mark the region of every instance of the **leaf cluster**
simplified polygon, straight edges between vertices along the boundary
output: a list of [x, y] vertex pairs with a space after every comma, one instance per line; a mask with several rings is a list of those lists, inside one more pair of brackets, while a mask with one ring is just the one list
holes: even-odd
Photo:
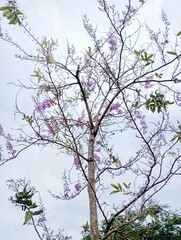
[[[15, 195], [10, 197], [10, 200], [15, 206], [20, 207], [21, 207], [22, 211], [26, 211], [25, 214], [24, 225], [28, 223], [32, 218], [34, 216], [39, 215], [43, 213], [43, 210], [41, 209], [37, 209], [39, 210], [33, 211], [33, 210], [38, 208], [38, 206], [34, 201], [33, 203], [33, 199], [32, 199], [35, 193], [35, 189], [32, 187], [27, 186], [29, 185], [24, 185], [23, 189], [21, 190], [17, 189], [19, 188], [19, 186], [15, 189], [14, 190], [16, 191]], [[12, 189], [12, 185], [8, 187]]]
[[172, 104], [175, 102], [171, 102], [165, 99], [165, 95], [156, 91], [155, 90], [155, 94], [151, 94], [149, 99], [145, 102], [145, 107], [146, 105], [147, 110], [151, 110], [153, 113], [157, 110], [158, 113], [160, 113], [162, 109], [163, 110], [166, 111], [167, 110], [167, 106]]
[[114, 189], [110, 194], [110, 195], [121, 192], [125, 195], [133, 194], [134, 193], [130, 191], [131, 183], [128, 183], [128, 184], [124, 182], [123, 182], [122, 186], [119, 182], [116, 186], [116, 184], [111, 184], [111, 185]]
[[140, 60], [146, 62], [145, 66], [147, 66], [151, 64], [152, 63], [154, 63], [153, 58], [153, 54], [149, 54], [144, 50], [146, 49], [143, 49], [139, 51], [135, 50], [134, 49], [134, 54], [139, 57], [140, 57]]
[[13, 24], [14, 25], [18, 24], [21, 25], [21, 19], [20, 19], [23, 15], [23, 14], [17, 7], [15, 2], [13, 1], [9, 1], [9, 4], [6, 6], [1, 7], [0, 10], [1, 11], [3, 12], [3, 17], [6, 17], [9, 22], [9, 24]]
[[181, 142], [181, 127], [179, 124], [178, 129], [178, 130], [174, 136], [172, 137], [171, 141], [175, 141], [176, 140]]

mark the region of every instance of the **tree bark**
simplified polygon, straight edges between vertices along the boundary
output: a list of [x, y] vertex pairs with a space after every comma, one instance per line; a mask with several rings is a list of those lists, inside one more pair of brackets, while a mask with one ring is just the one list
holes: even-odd
[[91, 240], [98, 240], [99, 238], [98, 221], [97, 208], [97, 204], [95, 190], [95, 184], [96, 186], [95, 179], [95, 172], [94, 153], [94, 146], [95, 138], [93, 134], [90, 134], [88, 150], [88, 160], [89, 158], [88, 167], [88, 187], [89, 203], [90, 221], [90, 228]]

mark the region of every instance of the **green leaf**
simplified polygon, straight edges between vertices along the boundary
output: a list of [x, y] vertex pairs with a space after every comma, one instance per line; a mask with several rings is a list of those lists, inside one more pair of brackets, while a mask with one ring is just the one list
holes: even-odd
[[117, 158], [114, 156], [112, 156], [112, 163], [118, 163], [118, 158]]
[[11, 13], [9, 9], [3, 11], [3, 15], [5, 18], [7, 14]]
[[32, 204], [32, 200], [26, 200], [25, 203], [27, 206], [32, 206], [33, 202]]
[[121, 191], [123, 191], [123, 189], [120, 183], [118, 183], [118, 189]]
[[36, 204], [37, 203], [34, 203], [30, 206], [29, 207], [30, 209], [38, 207]]
[[6, 17], [8, 20], [13, 18], [15, 15], [15, 14], [10, 12], [10, 13], [7, 14]]
[[157, 223], [159, 220], [155, 214], [154, 214], [152, 210], [151, 209], [148, 213]]
[[35, 70], [33, 75], [30, 76], [35, 77], [37, 77], [38, 81], [38, 85], [39, 84], [42, 78], [42, 76], [41, 76], [39, 71], [40, 71], [38, 67], [38, 70]]
[[176, 52], [168, 51], [167, 52], [167, 53], [173, 55], [177, 56], [177, 53]]
[[138, 101], [134, 104], [132, 105], [136, 108], [140, 107], [139, 106], [139, 102]]
[[159, 78], [162, 78], [163, 74], [161, 74], [155, 73], [155, 76]]
[[117, 190], [115, 190], [111, 192], [110, 195], [120, 192]]
[[113, 184], [110, 185], [117, 190], [119, 190], [119, 187], [117, 185]]
[[20, 26], [20, 21], [17, 16], [14, 16], [9, 22], [9, 24], [16, 25], [18, 23]]
[[175, 134], [170, 141], [174, 141], [179, 137], [177, 136], [179, 135]]
[[88, 52], [91, 56], [91, 47], [89, 46], [88, 48]]
[[34, 212], [33, 211], [33, 215], [39, 215], [44, 212], [42, 211], [44, 210], [39, 210]]
[[25, 215], [25, 219], [23, 225], [27, 224], [32, 218], [33, 214], [31, 211], [26, 211]]
[[174, 152], [169, 152], [168, 154], [172, 156], [172, 157], [176, 157], [178, 155]]
[[123, 184], [127, 190], [129, 188], [129, 184], [127, 185], [124, 181]]
[[153, 56], [153, 54], [149, 55], [147, 59], [150, 60]]
[[4, 6], [0, 8], [0, 11], [4, 11], [10, 8], [6, 6]]
[[181, 35], [181, 31], [180, 30], [177, 34], [177, 36], [180, 36]]
[[134, 50], [134, 54], [137, 56], [141, 55], [139, 54], [141, 53], [136, 50]]

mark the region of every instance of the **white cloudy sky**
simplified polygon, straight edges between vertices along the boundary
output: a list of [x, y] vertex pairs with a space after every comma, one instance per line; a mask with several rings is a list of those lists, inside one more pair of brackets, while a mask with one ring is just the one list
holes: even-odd
[[[22, 226], [23, 218], [23, 213], [14, 208], [10, 202], [8, 202], [8, 198], [11, 194], [6, 185], [6, 180], [12, 178], [22, 178], [26, 176], [27, 179], [31, 179], [32, 182], [40, 192], [47, 210], [47, 216], [50, 226], [56, 229], [65, 229], [67, 234], [73, 236], [73, 239], [79, 239], [80, 227], [87, 219], [88, 204], [86, 200], [86, 192], [75, 200], [65, 202], [55, 200], [48, 194], [47, 189], [57, 192], [61, 189], [59, 179], [64, 168], [64, 162], [59, 160], [66, 160], [62, 155], [56, 155], [51, 148], [41, 151], [36, 148], [22, 154], [19, 158], [0, 167], [0, 211], [1, 215], [0, 220], [0, 240], [6, 240], [11, 239], [15, 240], [24, 239], [29, 240], [38, 239], [35, 234], [29, 226]], [[59, 39], [60, 45], [64, 45], [67, 38], [79, 48], [85, 48], [87, 45], [87, 37], [84, 33], [81, 19], [83, 14], [87, 13], [95, 24], [100, 24], [104, 25], [104, 17], [98, 12], [96, 0], [79, 0], [75, 1], [71, 0], [38, 0], [25, 1], [19, 0], [21, 6], [23, 10], [28, 17], [27, 20], [31, 27], [32, 31], [40, 37], [45, 36]], [[17, 91], [13, 86], [6, 84], [9, 82], [14, 82], [20, 79], [23, 83], [29, 81], [29, 77], [32, 73], [35, 66], [27, 62], [22, 62], [14, 58], [14, 54], [19, 52], [15, 49], [4, 42], [0, 41], [0, 79], [1, 83], [0, 94], [1, 98], [0, 103], [0, 122], [8, 132], [14, 126], [19, 124], [14, 117], [14, 101]], [[173, 32], [178, 32], [181, 28], [180, 12], [181, 4], [179, 0], [172, 1], [168, 0], [148, 0], [148, 4], [143, 9], [141, 13], [142, 20], [147, 20], [156, 28], [160, 17], [161, 9], [164, 8], [172, 24]], [[181, 197], [179, 178], [175, 178], [159, 195], [159, 198], [162, 203], [167, 203], [174, 208], [180, 207]], [[33, 45], [17, 27], [13, 27], [7, 26], [6, 21], [2, 20], [2, 28], [8, 29], [14, 39], [21, 43], [27, 49], [31, 51]], [[26, 102], [26, 95], [24, 94], [20, 101]], [[5, 2], [0, 0], [0, 7]], [[138, 4], [139, 0], [133, 0], [133, 2]], [[111, 2], [120, 2], [118, 0]]]

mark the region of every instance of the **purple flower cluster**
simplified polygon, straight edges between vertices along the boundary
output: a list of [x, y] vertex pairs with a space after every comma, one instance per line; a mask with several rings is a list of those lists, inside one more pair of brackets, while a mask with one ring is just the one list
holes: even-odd
[[74, 163], [76, 170], [80, 170], [81, 168], [79, 160], [75, 157], [74, 162]]
[[52, 116], [51, 117], [48, 122], [47, 126], [48, 126], [49, 133], [51, 134], [55, 134], [55, 130], [58, 128], [58, 124], [56, 119]]
[[83, 112], [81, 117], [78, 118], [75, 125], [78, 127], [80, 127], [82, 130], [84, 127], [84, 122], [83, 122], [85, 115], [84, 117], [84, 112]]
[[76, 192], [80, 192], [81, 188], [82, 188], [80, 183], [76, 183], [75, 186], [75, 188]]
[[181, 104], [181, 94], [177, 93], [175, 98], [176, 102], [180, 107]]
[[145, 120], [145, 115], [143, 115], [139, 112], [137, 112], [136, 117], [138, 119], [140, 119], [140, 123], [142, 128], [143, 134], [146, 134], [148, 129], [148, 127]]
[[96, 147], [95, 152], [101, 152], [101, 148], [99, 148], [101, 147], [97, 148]]
[[84, 15], [83, 18], [83, 23], [84, 27], [87, 32], [91, 37], [91, 38], [95, 39], [96, 37], [95, 33], [95, 29], [93, 28], [92, 24], [90, 24], [89, 20], [87, 16], [88, 15]]
[[41, 95], [43, 91], [44, 87], [44, 85], [40, 85], [37, 93], [37, 96]]
[[70, 190], [68, 181], [65, 177], [64, 182], [64, 198], [68, 198], [69, 196]]
[[13, 146], [11, 142], [9, 141], [6, 142], [6, 147], [8, 151], [8, 153], [12, 155], [14, 157], [16, 152], [17, 151], [13, 149]]
[[152, 85], [150, 81], [146, 81], [144, 87], [145, 89], [149, 89], [149, 88], [153, 87], [153, 83]]
[[0, 136], [3, 136], [4, 135], [4, 131], [2, 125], [0, 123]]
[[90, 81], [88, 81], [84, 83], [88, 90], [88, 91], [93, 92], [94, 91], [96, 87], [96, 83], [89, 80]]
[[109, 109], [109, 112], [112, 112], [114, 110], [119, 114], [123, 113], [122, 112], [121, 108], [120, 110], [121, 105], [118, 101], [117, 103], [111, 105]]
[[94, 159], [96, 163], [100, 163], [101, 158], [95, 153], [94, 154]]
[[117, 49], [117, 43], [114, 37], [110, 36], [112, 37], [109, 37], [108, 42], [109, 44], [109, 48], [112, 53], [116, 53], [115, 52]]
[[94, 152], [94, 159], [96, 163], [100, 163], [101, 158], [96, 154], [101, 152], [101, 148], [99, 147], [100, 148], [96, 148]]
[[37, 112], [42, 112], [43, 111], [47, 108], [49, 108], [54, 104], [52, 100], [48, 99], [45, 100], [41, 103], [37, 103], [36, 107], [35, 108]]

